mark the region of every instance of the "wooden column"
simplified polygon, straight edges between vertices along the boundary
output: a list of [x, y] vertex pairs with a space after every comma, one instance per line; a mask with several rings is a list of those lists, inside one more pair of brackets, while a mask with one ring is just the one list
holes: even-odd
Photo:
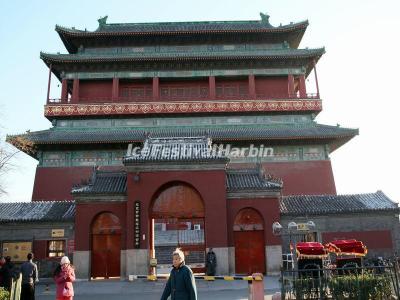
[[113, 103], [114, 101], [118, 101], [119, 97], [119, 78], [113, 78], [112, 91], [112, 99]]
[[252, 74], [251, 73], [248, 77], [248, 82], [249, 94], [250, 98], [256, 98], [255, 80], [255, 76]]
[[288, 94], [289, 98], [293, 98], [295, 97], [294, 84], [294, 78], [293, 74], [289, 74], [288, 77]]
[[154, 101], [158, 101], [159, 99], [159, 78], [157, 77], [153, 77], [153, 82], [152, 86], [153, 98]]
[[209, 76], [209, 98], [213, 100], [217, 99], [216, 98], [216, 83], [215, 76]]
[[300, 75], [299, 80], [299, 90], [300, 98], [307, 98], [306, 88], [305, 75]]
[[68, 83], [67, 79], [62, 79], [61, 97], [61, 103], [66, 103], [68, 99]]
[[79, 79], [77, 78], [76, 77], [73, 81], [73, 85], [71, 101], [73, 103], [78, 103], [79, 99]]

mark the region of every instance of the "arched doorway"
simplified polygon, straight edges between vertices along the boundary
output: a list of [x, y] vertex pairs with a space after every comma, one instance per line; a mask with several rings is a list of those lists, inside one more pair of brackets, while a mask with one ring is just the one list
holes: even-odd
[[91, 229], [91, 278], [97, 278], [101, 277], [103, 278], [120, 277], [120, 262], [121, 240], [121, 226], [119, 218], [110, 212], [105, 212], [98, 215], [93, 221]]
[[184, 183], [176, 182], [165, 185], [155, 194], [150, 211], [152, 239], [151, 242], [151, 256], [157, 258], [158, 267], [161, 272], [169, 269], [172, 261], [171, 255], [174, 249], [178, 247], [184, 251], [187, 264], [196, 272], [204, 272], [205, 268], [205, 250], [204, 219], [205, 213], [203, 201], [199, 193], [193, 187]]
[[235, 265], [236, 273], [239, 274], [265, 273], [265, 254], [264, 231], [264, 224], [262, 216], [253, 208], [244, 208], [238, 212], [235, 219], [233, 228], [234, 232], [235, 256]]

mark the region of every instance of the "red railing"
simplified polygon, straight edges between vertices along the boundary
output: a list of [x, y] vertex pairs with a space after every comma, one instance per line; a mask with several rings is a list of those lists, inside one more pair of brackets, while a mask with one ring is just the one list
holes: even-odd
[[227, 100], [268, 100], [291, 99], [295, 100], [300, 99], [320, 99], [319, 94], [315, 93], [307, 93], [305, 97], [302, 97], [298, 94], [289, 95], [275, 94], [258, 94], [254, 96], [251, 96], [247, 94], [237, 95], [216, 95], [214, 99], [208, 96], [193, 96], [195, 97], [187, 96], [160, 96], [159, 99], [154, 99], [154, 97], [148, 96], [122, 97], [115, 98], [109, 97], [99, 97], [85, 98], [81, 97], [76, 100], [70, 98], [65, 100], [58, 98], [54, 98], [48, 99], [47, 104], [81, 104], [88, 103], [86, 104], [107, 103], [115, 103], [122, 102], [120, 103], [133, 102], [146, 102], [169, 101], [204, 101]]

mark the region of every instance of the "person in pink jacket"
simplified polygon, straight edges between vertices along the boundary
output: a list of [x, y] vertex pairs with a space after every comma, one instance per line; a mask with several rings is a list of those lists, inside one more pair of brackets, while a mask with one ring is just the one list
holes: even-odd
[[75, 281], [75, 276], [74, 267], [70, 263], [70, 261], [67, 256], [63, 256], [61, 260], [60, 264], [54, 272], [54, 279], [56, 283], [56, 300], [72, 300], [74, 295], [73, 285], [72, 282]]

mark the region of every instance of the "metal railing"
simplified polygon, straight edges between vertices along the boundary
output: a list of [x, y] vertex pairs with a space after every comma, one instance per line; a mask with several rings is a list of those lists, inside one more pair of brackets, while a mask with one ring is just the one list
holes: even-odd
[[399, 270], [397, 264], [390, 264], [383, 266], [343, 268], [321, 268], [301, 270], [290, 270], [281, 272], [281, 299], [349, 299], [366, 300], [391, 299], [395, 295], [399, 300]]

